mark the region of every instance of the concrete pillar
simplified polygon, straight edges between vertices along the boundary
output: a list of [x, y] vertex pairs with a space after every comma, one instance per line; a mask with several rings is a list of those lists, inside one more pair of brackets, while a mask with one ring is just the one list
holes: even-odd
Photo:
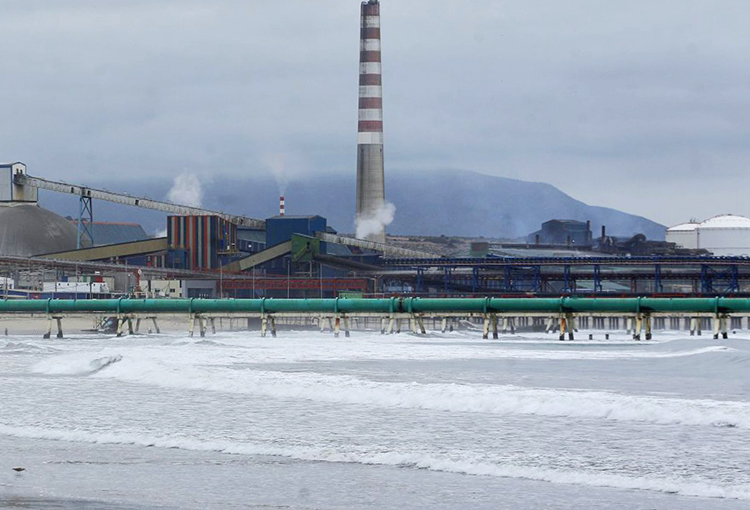
[[158, 334], [160, 334], [160, 329], [157, 322], [157, 318], [156, 317], [152, 317], [152, 320], [155, 332]]
[[343, 322], [345, 334], [345, 337], [349, 338], [351, 336], [350, 333], [350, 322], [348, 317], [344, 316], [343, 318]]
[[393, 334], [396, 320], [395, 318], [391, 316], [388, 322], [387, 333], [389, 335]]
[[571, 314], [567, 314], [566, 319], [567, 326], [568, 332], [568, 340], [574, 340], [574, 332], [577, 331], [576, 324], [576, 317]]
[[56, 317], [57, 329], [57, 338], [63, 338], [62, 319], [61, 317]]
[[568, 327], [568, 319], [564, 316], [560, 318], [560, 340], [561, 342], [565, 340], [565, 331], [567, 331]]
[[493, 339], [497, 340], [499, 338], [498, 329], [498, 318], [494, 313], [491, 317], [492, 333]]
[[489, 337], [490, 324], [491, 320], [489, 315], [485, 315], [484, 317], [483, 332], [482, 338], [484, 339], [488, 339]]
[[424, 324], [423, 318], [421, 316], [417, 316], [417, 325], [421, 334], [426, 336], [426, 330]]
[[714, 340], [719, 338], [719, 331], [720, 333], [722, 319], [718, 316], [713, 318], [713, 336]]
[[52, 325], [53, 320], [52, 317], [48, 317], [48, 327], [46, 332], [43, 336], [43, 339], [51, 339]]
[[643, 328], [643, 319], [640, 315], [635, 318], [635, 328], [633, 331], [633, 339], [636, 340], [641, 340], [641, 332]]
[[646, 331], [645, 339], [647, 340], [651, 340], [652, 338], [652, 318], [650, 315], [646, 315], [644, 319], [645, 325], [645, 333]]
[[334, 337], [337, 338], [339, 337], [341, 325], [341, 320], [340, 316], [336, 315], [334, 322]]
[[[123, 331], [123, 326], [124, 320], [121, 316], [117, 318], [117, 323], [116, 336], [118, 337], [122, 337]], [[190, 322], [190, 331], [189, 336], [192, 337], [192, 319]]]
[[269, 325], [271, 329], [271, 333], [273, 338], [277, 338], [277, 331], [275, 317], [276, 316], [270, 315], [268, 319], [269, 321]]
[[267, 333], [268, 320], [266, 315], [264, 313], [261, 318], [261, 337], [266, 337]]

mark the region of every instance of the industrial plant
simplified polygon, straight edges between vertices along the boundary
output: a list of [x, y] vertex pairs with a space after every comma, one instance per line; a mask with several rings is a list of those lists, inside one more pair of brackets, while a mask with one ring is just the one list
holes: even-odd
[[[287, 298], [351, 298], [401, 296], [450, 297], [625, 296], [744, 296], [750, 294], [750, 219], [729, 215], [674, 226], [666, 231], [666, 241], [652, 241], [641, 235], [621, 237], [608, 233], [605, 225], [596, 237], [589, 222], [552, 218], [523, 240], [468, 240], [464, 249], [443, 250], [454, 241], [410, 244], [408, 238], [387, 237], [383, 212], [387, 207], [385, 187], [380, 3], [376, 0], [362, 2], [360, 23], [359, 94], [356, 154], [356, 236], [342, 235], [322, 215], [288, 215], [285, 197], [280, 197], [278, 214], [263, 219], [179, 204], [47, 179], [20, 161], [0, 165], [0, 259], [5, 300], [68, 298], [229, 298], [240, 299]], [[100, 200], [164, 213], [165, 235], [150, 238], [138, 224], [95, 222], [94, 203]], [[38, 206], [39, 193], [62, 193], [78, 197], [78, 217], [65, 218]]]

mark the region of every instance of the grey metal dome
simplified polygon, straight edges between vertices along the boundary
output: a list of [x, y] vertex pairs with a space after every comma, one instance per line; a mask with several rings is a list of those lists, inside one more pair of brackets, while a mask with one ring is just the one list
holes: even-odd
[[70, 221], [50, 211], [31, 204], [4, 206], [0, 207], [0, 255], [29, 256], [76, 249], [76, 228]]

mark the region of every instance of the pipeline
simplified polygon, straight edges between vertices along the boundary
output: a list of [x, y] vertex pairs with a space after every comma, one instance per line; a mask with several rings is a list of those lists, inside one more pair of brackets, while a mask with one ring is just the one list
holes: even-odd
[[345, 314], [370, 313], [382, 314], [405, 313], [420, 314], [443, 313], [525, 313], [556, 314], [603, 313], [626, 314], [677, 313], [713, 313], [717, 314], [750, 313], [750, 298], [576, 298], [572, 297], [548, 298], [394, 298], [380, 299], [131, 299], [125, 298], [117, 299], [67, 300], [59, 299], [37, 300], [0, 300], [0, 313], [45, 313], [49, 314], [72, 313], [154, 314], [169, 313], [207, 314], [214, 313], [322, 313]]

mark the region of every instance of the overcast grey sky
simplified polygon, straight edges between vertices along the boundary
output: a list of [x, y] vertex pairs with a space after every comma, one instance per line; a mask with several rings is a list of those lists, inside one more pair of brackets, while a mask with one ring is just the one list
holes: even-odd
[[[666, 224], [728, 212], [750, 216], [750, 4], [747, 0], [515, 1], [382, 0], [382, 18], [387, 173], [432, 168], [457, 168], [553, 184], [578, 199], [646, 216]], [[147, 179], [153, 175], [172, 176], [185, 171], [216, 177], [264, 172], [280, 159], [291, 173], [355, 173], [359, 16], [359, 0], [214, 0], [208, 1], [0, 0], [0, 60], [4, 67], [0, 84], [0, 160], [24, 160], [32, 174], [81, 182], [106, 176]]]

